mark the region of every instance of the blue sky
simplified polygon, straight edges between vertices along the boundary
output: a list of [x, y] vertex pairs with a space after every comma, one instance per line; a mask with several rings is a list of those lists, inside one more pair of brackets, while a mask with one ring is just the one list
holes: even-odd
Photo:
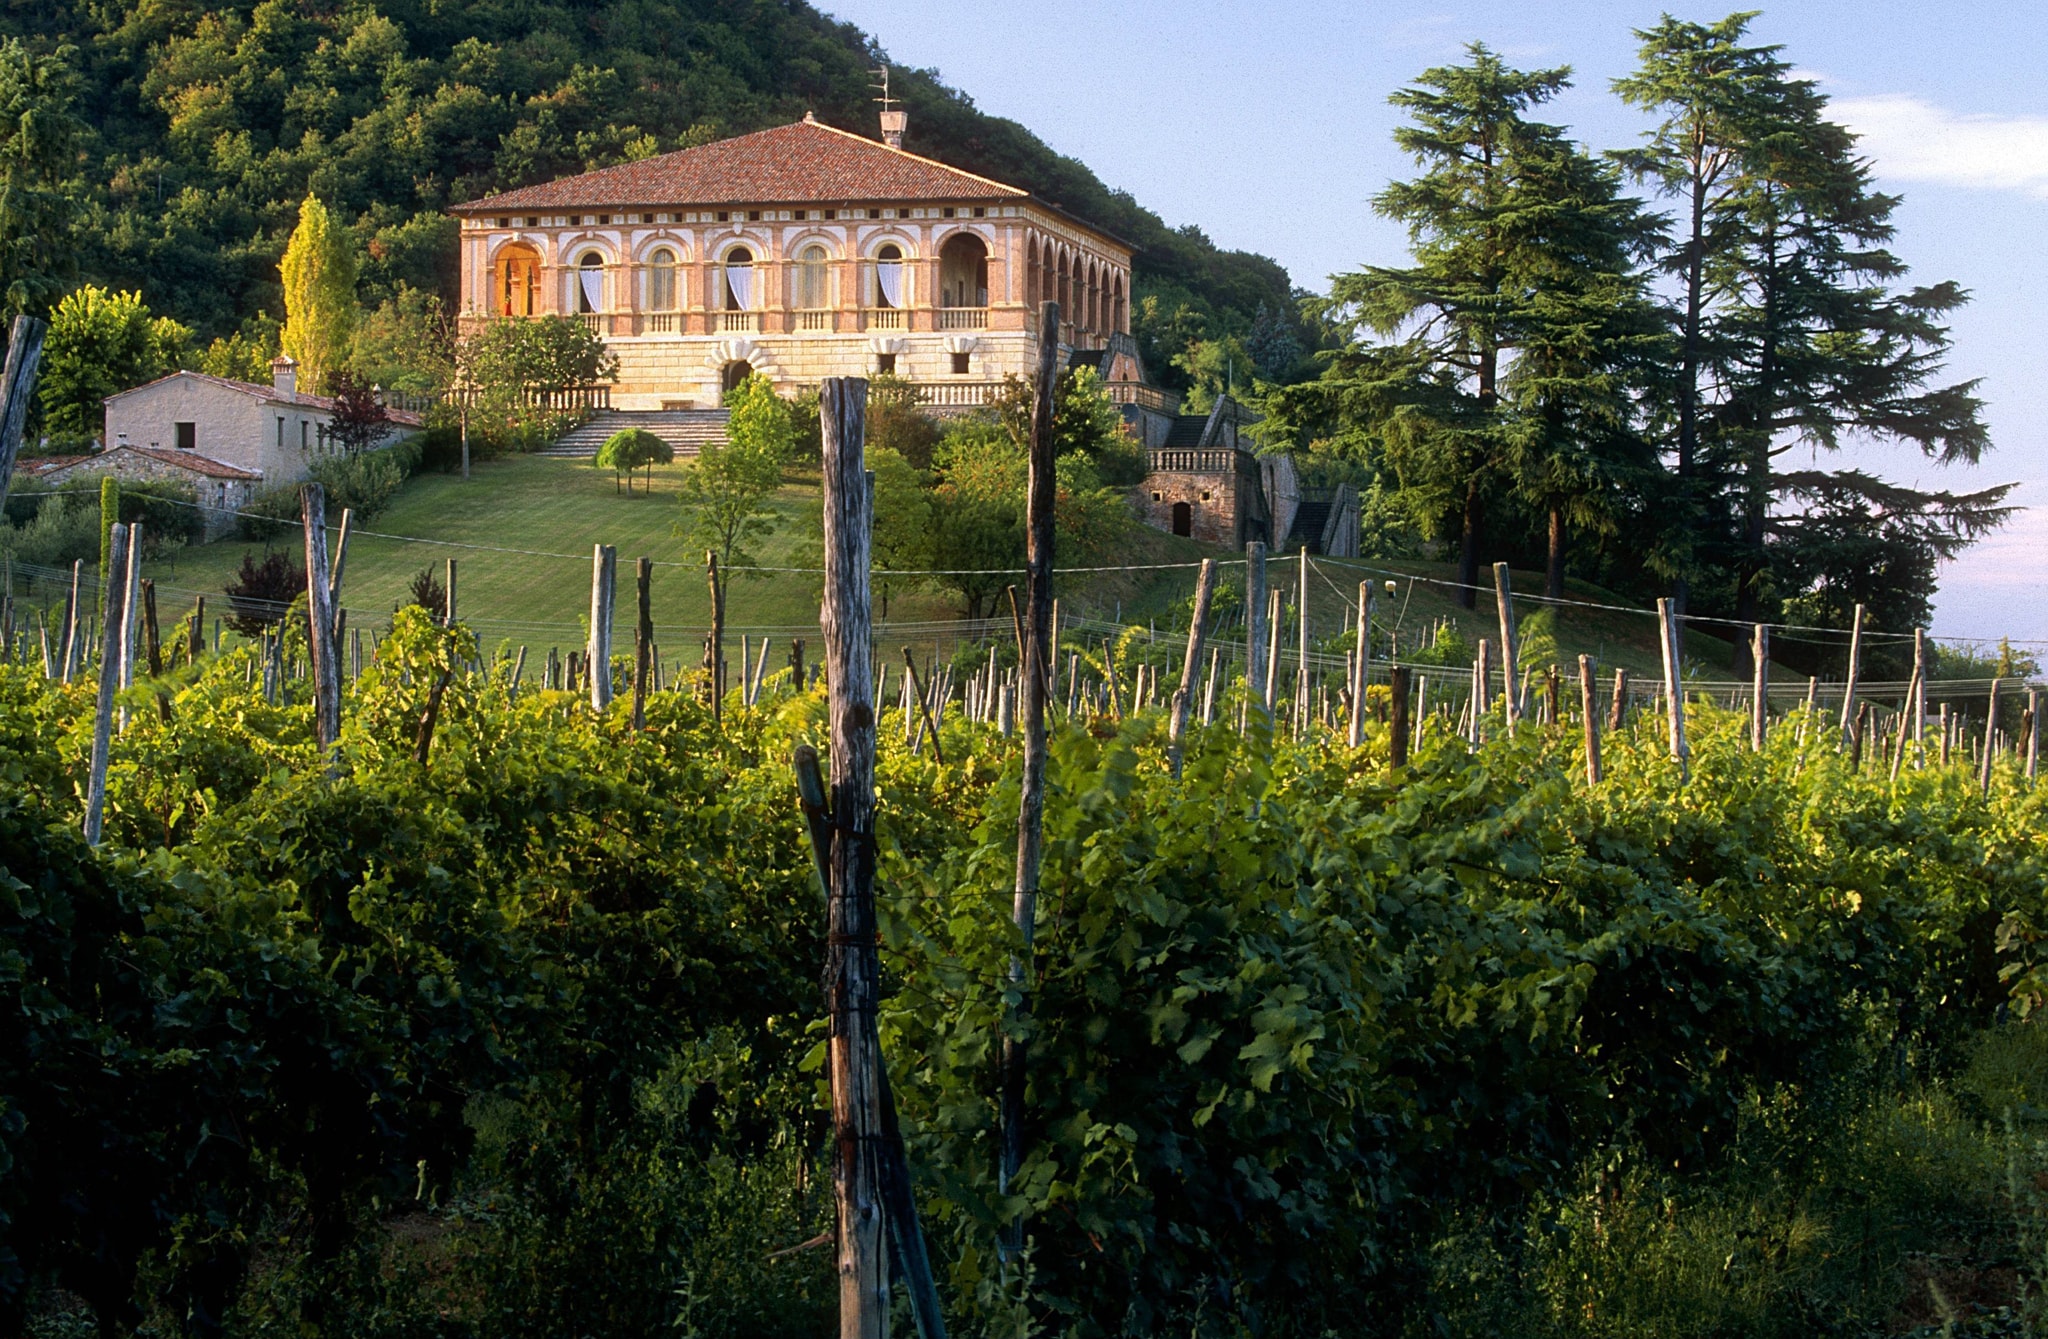
[[[1388, 94], [1428, 66], [1458, 60], [1463, 43], [1478, 38], [1523, 66], [1572, 65], [1578, 82], [1548, 113], [1597, 149], [1631, 144], [1645, 123], [1606, 91], [1634, 62], [1633, 29], [1655, 22], [1667, 5], [1607, 2], [1458, 4], [1067, 0], [820, 0], [827, 10], [874, 33], [897, 64], [935, 69], [986, 111], [1018, 120], [1175, 224], [1195, 223], [1220, 243], [1275, 256], [1304, 288], [1324, 289], [1329, 273], [1400, 258], [1405, 238], [1370, 212], [1369, 197], [1412, 166], [1392, 147]], [[1935, 468], [1909, 452], [1865, 446], [1842, 453], [1892, 479], [1961, 490], [2014, 480], [2030, 510], [1944, 572], [1934, 629], [1949, 636], [2048, 640], [2048, 391], [2040, 374], [2039, 304], [2048, 299], [2048, 97], [2037, 71], [2048, 42], [2048, 4], [1802, 0], [1766, 7], [1751, 31], [1777, 44], [1835, 100], [1836, 118], [1858, 130], [1883, 188], [1904, 195], [1895, 248], [1920, 280], [1956, 279], [1974, 298], [1954, 322], [1953, 378], [1981, 378], [1996, 449], [1977, 470]], [[1681, 16], [1707, 22], [1728, 9], [1670, 6]], [[944, 156], [943, 146], [918, 143], [914, 124], [910, 146]]]

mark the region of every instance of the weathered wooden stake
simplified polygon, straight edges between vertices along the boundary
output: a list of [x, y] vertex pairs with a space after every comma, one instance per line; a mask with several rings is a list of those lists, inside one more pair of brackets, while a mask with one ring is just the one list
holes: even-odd
[[[82, 835], [89, 845], [98, 846], [102, 837], [106, 774], [108, 769], [114, 702], [118, 689], [119, 668], [117, 656], [103, 653], [99, 668], [98, 693]], [[125, 611], [128, 527], [118, 523], [112, 525], [108, 569], [102, 576], [104, 584], [102, 646], [114, 646]]]
[[1865, 613], [1865, 606], [1859, 602], [1854, 609], [1847, 675], [1840, 717], [1841, 748], [1848, 745], [1850, 728], [1854, 720], [1856, 695], [1860, 674], [1860, 652]]
[[328, 556], [323, 486], [309, 482], [301, 487], [301, 498], [306, 577], [309, 602], [309, 637], [314, 689], [316, 742], [333, 767], [332, 751], [338, 739], [341, 695], [340, 670]]
[[612, 686], [610, 669], [612, 626], [616, 564], [615, 548], [600, 543], [594, 545], [589, 636], [584, 664], [591, 706], [600, 713], [608, 708], [612, 697]]
[[1497, 599], [1505, 721], [1510, 731], [1518, 724], [1523, 711], [1518, 678], [1518, 636], [1515, 628], [1508, 563], [1496, 562], [1493, 567]]
[[1390, 684], [1389, 753], [1391, 766], [1404, 767], [1408, 761], [1410, 744], [1411, 670], [1405, 666], [1395, 665], [1390, 670]]
[[871, 546], [872, 500], [864, 465], [865, 380], [829, 377], [821, 388], [825, 589], [822, 609], [830, 739], [831, 839], [827, 990], [831, 1024], [827, 1051], [832, 1082], [842, 1339], [883, 1339], [888, 1329], [890, 1271], [884, 1249], [885, 1237], [892, 1237], [921, 1332], [931, 1336], [944, 1333], [883, 1069], [876, 1025], [880, 980], [873, 887], [876, 725], [872, 693]]
[[1910, 705], [1916, 769], [1924, 768], [1926, 753], [1924, 738], [1926, 723], [1927, 666], [1925, 629], [1915, 627], [1914, 634], [1913, 678], [1916, 686]]
[[1602, 778], [1599, 722], [1596, 707], [1596, 673], [1593, 657], [1582, 653], [1578, 658], [1578, 664], [1587, 784], [1598, 784]]
[[1179, 775], [1181, 759], [1181, 742], [1184, 735], [1208, 630], [1208, 624], [1216, 579], [1216, 566], [1212, 559], [1204, 559], [1199, 571], [1192, 617], [1185, 654], [1181, 682], [1173, 697], [1169, 734], [1170, 757], [1174, 774]]
[[1980, 772], [1980, 789], [1983, 794], [1989, 795], [1992, 780], [2000, 693], [2003, 679], [1994, 677], [1988, 691], [1987, 713], [1982, 740]]
[[[65, 612], [65, 630], [60, 681], [68, 685], [78, 668], [81, 654], [82, 586], [82, 559], [74, 559], [69, 597]], [[102, 572], [101, 576], [104, 581], [110, 575]]]
[[1679, 762], [1682, 783], [1689, 781], [1689, 747], [1685, 738], [1684, 701], [1680, 659], [1681, 633], [1670, 598], [1659, 598], [1658, 613], [1663, 654], [1664, 686], [1668, 719], [1669, 748], [1672, 757]]
[[457, 587], [458, 569], [457, 560], [451, 557], [446, 560], [445, 577], [445, 602], [443, 626], [447, 628], [455, 627], [458, 620]]
[[0, 506], [5, 506], [30, 404], [48, 327], [46, 321], [19, 314], [13, 319], [4, 366], [0, 371]]
[[[637, 615], [635, 631], [635, 666], [631, 709], [632, 729], [644, 731], [646, 701], [652, 686], [654, 645], [651, 606], [651, 581], [653, 564], [651, 558], [643, 555], [636, 562], [636, 583]], [[714, 704], [714, 722], [716, 718], [716, 708]]]
[[1616, 667], [1611, 702], [1607, 723], [1607, 729], [1610, 733], [1620, 731], [1625, 718], [1629, 686], [1628, 671], [1623, 667]]
[[1265, 543], [1253, 540], [1246, 545], [1247, 577], [1246, 600], [1247, 624], [1247, 665], [1245, 682], [1248, 699], [1265, 705], [1271, 701], [1265, 685], [1270, 671], [1266, 658], [1268, 597]]
[[725, 634], [725, 590], [715, 551], [706, 551], [707, 580], [711, 611], [712, 681], [712, 718], [715, 731], [722, 727], [722, 705], [726, 690], [726, 676], [723, 638]]
[[1347, 743], [1354, 749], [1363, 743], [1363, 727], [1369, 677], [1372, 582], [1362, 580], [1357, 589], [1356, 651], [1352, 661], [1351, 706]]
[[1753, 626], [1751, 653], [1753, 664], [1751, 739], [1753, 751], [1761, 753], [1765, 746], [1768, 724], [1769, 654], [1769, 633], [1766, 625], [1759, 623]]

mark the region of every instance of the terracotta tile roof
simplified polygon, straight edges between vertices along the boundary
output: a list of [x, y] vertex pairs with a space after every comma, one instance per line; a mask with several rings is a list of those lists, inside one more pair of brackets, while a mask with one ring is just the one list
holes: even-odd
[[18, 461], [16, 470], [38, 476], [55, 475], [73, 470], [103, 467], [114, 454], [129, 453], [144, 457], [193, 473], [216, 479], [248, 481], [261, 481], [262, 474], [190, 451], [119, 444], [110, 449], [88, 455], [43, 458]]
[[668, 154], [509, 191], [452, 207], [459, 213], [569, 208], [746, 204], [762, 205], [907, 200], [954, 201], [1006, 201], [1028, 199], [1028, 192], [807, 119], [803, 121]]
[[153, 448], [128, 445], [115, 447], [116, 451], [124, 450], [212, 478], [228, 480], [257, 481], [263, 478], [261, 472], [249, 470], [189, 451], [164, 448]]
[[[332, 398], [301, 392], [288, 400], [274, 385], [247, 382], [188, 370], [180, 370], [105, 398], [110, 401], [180, 378], [198, 381], [253, 396], [264, 401], [314, 409], [331, 414], [335, 405]], [[424, 416], [411, 411], [387, 408], [386, 414], [389, 421], [402, 426], [419, 427], [424, 425]]]

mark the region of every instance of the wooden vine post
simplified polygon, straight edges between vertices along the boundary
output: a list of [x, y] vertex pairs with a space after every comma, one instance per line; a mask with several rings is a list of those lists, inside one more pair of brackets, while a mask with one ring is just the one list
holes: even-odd
[[715, 551], [707, 551], [705, 555], [711, 612], [710, 647], [710, 688], [712, 699], [712, 718], [715, 731], [722, 726], [722, 706], [726, 688], [725, 662], [723, 645], [725, 612], [725, 591]]
[[1497, 561], [1494, 568], [1500, 638], [1505, 723], [1511, 732], [1518, 723], [1522, 707], [1519, 697], [1518, 640], [1514, 623], [1508, 564]]
[[324, 488], [318, 483], [307, 483], [301, 487], [301, 498], [306, 577], [309, 603], [309, 638], [314, 690], [316, 740], [331, 769], [339, 731], [341, 679], [326, 534]]
[[1672, 602], [1669, 598], [1659, 598], [1658, 607], [1670, 754], [1679, 763], [1682, 783], [1689, 781], [1689, 747], [1685, 738], [1684, 701], [1680, 655], [1680, 633]]
[[1615, 671], [1612, 699], [1607, 724], [1607, 728], [1610, 733], [1619, 731], [1624, 721], [1627, 703], [1629, 675], [1625, 667], [1617, 667]]
[[1390, 711], [1389, 728], [1390, 764], [1395, 767], [1405, 766], [1408, 760], [1410, 739], [1411, 672], [1408, 667], [1396, 665], [1390, 669]]
[[443, 627], [451, 629], [457, 625], [458, 617], [457, 595], [458, 565], [457, 559], [451, 557], [446, 560], [445, 579], [445, 601]]
[[1198, 576], [1192, 618], [1180, 684], [1172, 699], [1169, 733], [1169, 750], [1173, 772], [1178, 777], [1181, 768], [1182, 744], [1192, 704], [1194, 689], [1202, 670], [1201, 659], [1207, 636], [1207, 627], [1216, 581], [1215, 560], [1204, 558]]
[[1597, 784], [1603, 779], [1600, 752], [1600, 733], [1596, 699], [1596, 672], [1592, 655], [1581, 654], [1578, 658], [1578, 667], [1587, 783]]
[[1305, 545], [1299, 552], [1299, 568], [1297, 584], [1297, 667], [1294, 704], [1292, 713], [1297, 734], [1305, 734], [1314, 721], [1311, 699], [1312, 680], [1309, 660], [1310, 638], [1309, 597], [1310, 555]]
[[1267, 599], [1266, 544], [1252, 540], [1246, 546], [1247, 580], [1246, 595], [1247, 631], [1245, 690], [1248, 704], [1262, 710], [1268, 699], [1266, 688], [1267, 669], [1265, 658], [1267, 639], [1266, 631]]
[[1865, 606], [1859, 602], [1854, 608], [1849, 656], [1843, 701], [1840, 714], [1838, 752], [1848, 746], [1855, 717], [1855, 704], [1860, 674], [1861, 644], [1865, 615]]
[[48, 326], [43, 320], [27, 316], [16, 316], [11, 325], [4, 369], [0, 369], [0, 505], [6, 501], [19, 451]]
[[884, 1339], [888, 1332], [891, 1274], [885, 1248], [892, 1238], [920, 1332], [934, 1339], [943, 1331], [881, 1057], [877, 1024], [880, 984], [874, 893], [876, 720], [873, 695], [871, 588], [872, 493], [864, 465], [865, 380], [829, 377], [821, 387], [824, 589], [822, 609], [830, 748], [827, 824], [828, 926], [827, 1000], [830, 1022], [828, 1057], [832, 1093], [841, 1339]]
[[1980, 792], [1988, 796], [1992, 785], [1994, 760], [1996, 751], [1999, 702], [2003, 680], [1994, 676], [1988, 690], [1987, 714], [1983, 732], [1980, 765]]
[[2031, 786], [2037, 779], [2040, 730], [2041, 732], [2039, 690], [2030, 686], [2027, 691], [2026, 723], [2024, 731], [2025, 737], [2025, 777]]
[[111, 527], [108, 570], [103, 575], [102, 646], [95, 720], [82, 834], [89, 845], [97, 846], [101, 840], [114, 702], [118, 689], [119, 657], [111, 651], [125, 615], [123, 607], [127, 585], [125, 568], [128, 545], [128, 526], [117, 523]]
[[[1024, 737], [1012, 916], [1021, 950], [1009, 963], [1010, 984], [1018, 1000], [1003, 1029], [999, 1188], [1006, 1191], [1018, 1176], [1024, 1156], [1031, 961], [1043, 849], [1043, 821], [1046, 756], [1045, 702], [1046, 662], [1049, 657], [1057, 482], [1055, 458], [1054, 421], [1060, 307], [1051, 301], [1041, 306], [1029, 448], [1026, 523], [1026, 661], [1021, 670], [1024, 687]], [[1005, 1225], [1003, 1236], [1006, 1256], [1022, 1245], [1022, 1218]], [[1191, 648], [1206, 616], [1206, 601], [1198, 594]], [[1213, 564], [1204, 563], [1204, 578], [1213, 583]]]
[[602, 712], [608, 708], [612, 697], [612, 685], [610, 672], [612, 619], [616, 566], [616, 551], [613, 546], [594, 544], [589, 636], [583, 673], [588, 680], [589, 698], [592, 709]]
[[1927, 671], [1925, 629], [1916, 627], [1914, 634], [1913, 680], [1916, 685], [1911, 705], [1916, 768], [1924, 767], [1925, 749]]
[[645, 709], [653, 672], [653, 628], [651, 610], [651, 581], [653, 564], [651, 558], [643, 555], [636, 562], [636, 594], [637, 616], [635, 628], [635, 667], [631, 713], [633, 730], [645, 730]]
[[[1352, 700], [1347, 742], [1353, 749], [1362, 745], [1369, 671], [1372, 582], [1361, 581], [1358, 588], [1357, 621], [1357, 644], [1353, 662], [1353, 681], [1350, 686]], [[1405, 744], [1396, 744], [1397, 753], [1405, 750]], [[1402, 732], [1397, 726], [1394, 738], [1400, 739]], [[1404, 759], [1396, 757], [1396, 766]]]
[[1769, 634], [1767, 626], [1759, 622], [1753, 626], [1751, 651], [1753, 664], [1751, 739], [1753, 751], [1761, 753], [1765, 746], [1768, 721], [1769, 656]]
[[873, 839], [875, 731], [870, 692], [869, 562], [870, 534], [864, 473], [864, 380], [833, 378], [823, 382], [821, 403], [824, 558], [823, 624], [828, 682], [830, 845], [827, 862], [829, 919], [827, 980], [841, 1339], [882, 1339], [888, 1330], [889, 1280], [879, 1147], [881, 1132], [881, 1066], [876, 1020], [880, 976], [872, 888], [875, 854]]

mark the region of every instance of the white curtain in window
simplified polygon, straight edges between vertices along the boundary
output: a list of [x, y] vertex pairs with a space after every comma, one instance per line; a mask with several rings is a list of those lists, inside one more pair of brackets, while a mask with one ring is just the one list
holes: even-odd
[[752, 266], [745, 264], [729, 264], [725, 269], [728, 287], [729, 308], [735, 310], [749, 310], [752, 305]]
[[649, 308], [654, 311], [666, 312], [675, 309], [675, 283], [676, 273], [673, 254], [665, 250], [654, 253], [652, 267], [649, 273]]
[[881, 260], [876, 263], [876, 275], [881, 307], [900, 308], [903, 302], [903, 267], [901, 261]]
[[827, 306], [827, 258], [823, 248], [812, 246], [802, 253], [799, 270], [799, 307], [807, 309], [819, 309]]
[[586, 267], [579, 270], [581, 310], [585, 312], [599, 312], [603, 310], [603, 273], [601, 269], [593, 267]]

